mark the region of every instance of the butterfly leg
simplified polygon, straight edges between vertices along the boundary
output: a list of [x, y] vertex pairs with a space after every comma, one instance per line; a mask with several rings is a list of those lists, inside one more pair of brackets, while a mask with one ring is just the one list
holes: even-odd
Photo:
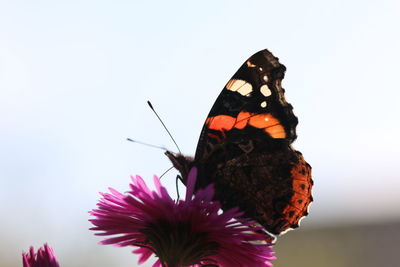
[[179, 175], [177, 175], [176, 178], [176, 189], [177, 195], [177, 199], [178, 201], [180, 197], [179, 193], [178, 182], [180, 180], [182, 183], [183, 181], [183, 180], [181, 176]]

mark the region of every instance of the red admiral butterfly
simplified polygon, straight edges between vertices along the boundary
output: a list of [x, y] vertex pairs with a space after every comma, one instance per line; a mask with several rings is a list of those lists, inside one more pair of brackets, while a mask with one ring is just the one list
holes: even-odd
[[289, 229], [298, 227], [299, 220], [308, 214], [307, 209], [312, 200], [311, 189], [313, 182], [311, 178], [311, 167], [303, 158], [302, 154], [291, 147], [292, 142], [296, 139], [296, 127], [298, 120], [292, 111], [292, 106], [286, 102], [281, 84], [286, 68], [267, 50], [262, 50], [249, 58], [239, 69], [227, 83], [211, 109], [201, 132], [195, 156], [194, 158], [166, 151], [167, 155], [181, 175], [180, 179], [186, 184], [188, 172], [195, 165], [198, 169], [197, 189], [214, 182], [216, 191], [215, 199], [220, 201], [225, 210], [237, 206], [244, 212], [244, 216], [254, 219], [264, 227], [271, 234], [278, 235]]

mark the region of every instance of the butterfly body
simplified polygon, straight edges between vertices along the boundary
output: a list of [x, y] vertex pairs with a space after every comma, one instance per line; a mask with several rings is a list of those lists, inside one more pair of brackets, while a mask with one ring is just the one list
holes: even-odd
[[180, 154], [166, 153], [169, 158], [181, 174], [182, 180], [185, 184], [187, 175], [191, 167], [196, 166], [198, 170], [197, 188], [201, 188], [213, 183], [216, 191], [215, 199], [220, 201], [224, 209], [238, 207], [244, 212], [244, 216], [253, 219], [263, 226], [269, 233], [277, 235], [297, 226], [300, 219], [307, 214], [307, 209], [312, 200], [311, 189], [313, 182], [311, 178], [311, 166], [305, 162], [301, 153], [293, 149], [291, 144], [296, 138], [296, 126], [298, 121], [292, 110], [292, 106], [286, 102], [281, 84], [286, 68], [267, 50], [262, 50], [249, 58], [240, 68], [227, 83], [211, 109], [202, 130], [194, 159]]

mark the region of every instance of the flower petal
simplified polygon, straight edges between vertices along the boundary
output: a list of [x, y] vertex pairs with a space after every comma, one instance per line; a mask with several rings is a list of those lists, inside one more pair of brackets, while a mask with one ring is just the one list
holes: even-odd
[[189, 175], [185, 200], [174, 201], [169, 195], [166, 189], [161, 184], [159, 179], [155, 176], [154, 181], [156, 191], [150, 191], [142, 178], [138, 176], [132, 178], [131, 190], [124, 195], [111, 188], [109, 193], [101, 193], [102, 197], [97, 206], [90, 214], [95, 217], [89, 221], [95, 226], [90, 229], [96, 231], [96, 235], [107, 236], [100, 244], [112, 244], [116, 246], [134, 246], [140, 247], [132, 252], [139, 254], [139, 264], [147, 261], [152, 253], [159, 257], [153, 266], [202, 266], [206, 264], [222, 267], [239, 266], [247, 267], [260, 266], [270, 266], [269, 261], [275, 258], [269, 245], [255, 244], [264, 240], [265, 236], [257, 232], [260, 228], [256, 223], [248, 219], [234, 219], [244, 214], [236, 208], [221, 213], [221, 204], [217, 201], [213, 201], [214, 190], [212, 185], [194, 192], [196, 182], [197, 168], [192, 168]]
[[186, 201], [190, 201], [194, 192], [194, 190], [196, 182], [197, 172], [197, 168], [195, 167], [193, 167], [190, 171], [188, 175], [188, 178], [186, 186], [186, 195], [185, 199]]

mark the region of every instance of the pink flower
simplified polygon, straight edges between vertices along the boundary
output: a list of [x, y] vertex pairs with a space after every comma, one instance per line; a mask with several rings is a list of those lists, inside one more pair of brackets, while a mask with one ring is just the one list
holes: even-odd
[[55, 254], [51, 247], [46, 244], [44, 244], [43, 248], [39, 248], [36, 254], [32, 245], [29, 250], [29, 253], [22, 253], [23, 265], [23, 267], [59, 267]]
[[223, 267], [240, 266], [244, 267], [267, 266], [273, 266], [269, 261], [275, 258], [269, 245], [262, 244], [265, 236], [256, 232], [262, 228], [253, 226], [253, 222], [249, 220], [237, 221], [233, 219], [242, 215], [237, 209], [232, 209], [222, 213], [220, 203], [212, 201], [214, 193], [212, 185], [193, 194], [197, 171], [194, 167], [189, 174], [185, 200], [174, 201], [155, 175], [154, 180], [156, 191], [151, 191], [140, 176], [132, 177], [133, 182], [127, 195], [122, 194], [110, 187], [110, 193], [100, 193], [104, 197], [97, 203], [98, 207], [89, 213], [97, 218], [89, 220], [95, 225], [91, 230], [99, 231], [96, 235], [108, 236], [113, 235], [100, 242], [100, 244], [114, 244], [118, 246], [138, 246], [134, 253], [140, 254], [139, 264], [145, 262], [153, 253], [159, 258], [152, 267], [205, 266], [218, 266]]

